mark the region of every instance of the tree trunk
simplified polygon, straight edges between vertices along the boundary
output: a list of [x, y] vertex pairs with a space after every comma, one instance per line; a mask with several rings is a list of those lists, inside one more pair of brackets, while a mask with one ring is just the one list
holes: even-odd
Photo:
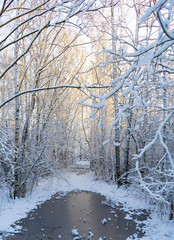
[[[115, 178], [115, 179], [119, 188], [120, 184], [121, 186], [120, 173], [120, 135], [119, 122], [118, 120], [115, 126], [115, 144], [116, 142], [115, 149], [116, 165]], [[111, 19], [112, 37], [112, 49], [115, 53], [116, 51], [116, 37], [114, 21], [115, 21], [114, 16], [114, 10], [113, 1], [111, 1], [112, 6], [111, 7]], [[115, 80], [117, 75], [116, 56], [114, 55], [113, 55], [113, 63], [112, 76], [113, 80]], [[115, 114], [115, 118], [117, 117], [118, 111], [118, 98], [117, 91], [114, 95], [114, 102]]]
[[173, 220], [174, 218], [174, 205], [172, 200], [170, 206], [170, 211], [169, 220]]
[[[15, 157], [14, 182], [14, 198], [16, 197], [20, 197], [20, 191], [19, 187], [20, 181], [20, 170], [19, 153], [19, 133], [20, 129], [19, 114], [19, 97], [15, 98]], [[19, 93], [18, 92], [18, 67], [16, 62], [14, 65], [14, 76], [15, 94]], [[16, 59], [18, 55], [18, 44], [16, 41], [14, 51], [14, 58]], [[18, 14], [18, 9], [19, 1], [17, 0], [16, 5], [17, 3], [16, 17]], [[19, 38], [18, 37], [18, 28], [15, 32], [15, 39]], [[18, 17], [16, 20], [16, 25], [18, 25]]]
[[[129, 113], [127, 126], [125, 135], [126, 139], [125, 147], [124, 158], [124, 174], [126, 174], [125, 177], [125, 184], [128, 184], [128, 178], [129, 162], [129, 157], [130, 147], [131, 131], [132, 121], [132, 117], [133, 115], [131, 110], [129, 110]], [[131, 107], [133, 104], [133, 100], [131, 95], [130, 97], [130, 100], [129, 101]]]
[[108, 181], [109, 179], [108, 163], [107, 159], [106, 148], [106, 144], [103, 145], [104, 142], [106, 137], [105, 128], [105, 117], [104, 108], [102, 108], [101, 111], [101, 128], [102, 134], [101, 132], [102, 136], [102, 150], [103, 154], [104, 168], [105, 180]]

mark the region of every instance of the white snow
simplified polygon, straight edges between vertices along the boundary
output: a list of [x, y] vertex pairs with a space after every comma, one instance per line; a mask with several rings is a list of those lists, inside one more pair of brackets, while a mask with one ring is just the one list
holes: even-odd
[[73, 229], [72, 230], [72, 236], [78, 236], [79, 235], [78, 231], [79, 230], [75, 228]]
[[[64, 194], [73, 190], [84, 190], [99, 193], [105, 196], [109, 199], [116, 203], [123, 203], [125, 211], [129, 212], [129, 210], [142, 209], [147, 209], [151, 207], [148, 204], [136, 194], [136, 189], [129, 190], [122, 188], [117, 189], [116, 185], [112, 184], [105, 183], [104, 181], [100, 180], [95, 181], [95, 177], [90, 172], [83, 175], [78, 175], [74, 172], [64, 172], [63, 174], [70, 183], [70, 185], [58, 176], [59, 177], [51, 177], [41, 181], [34, 189], [31, 195], [29, 195], [24, 199], [8, 200], [5, 194], [0, 196], [1, 201], [0, 208], [0, 232], [14, 232], [14, 229], [10, 225], [21, 218], [25, 217], [30, 210], [36, 208], [36, 205], [50, 199], [52, 195], [59, 191], [63, 192]], [[146, 234], [141, 240], [174, 240], [174, 222], [170, 222], [167, 218], [165, 219], [160, 219], [155, 213], [151, 213], [151, 218], [145, 221], [145, 225], [144, 229]], [[0, 239], [2, 239], [1, 235]]]
[[107, 223], [107, 219], [105, 217], [101, 222], [102, 226], [103, 225]]
[[94, 236], [94, 235], [90, 230], [89, 233], [88, 240], [91, 240]]
[[82, 239], [78, 236], [77, 236], [72, 239], [74, 240], [78, 240]]
[[90, 162], [88, 160], [82, 159], [83, 160], [79, 160], [75, 162], [75, 168], [84, 168], [82, 169], [90, 168]]
[[152, 6], [154, 7], [148, 8], [148, 9], [144, 15], [142, 16], [141, 21], [142, 22], [146, 20], [152, 13], [154, 11], [165, 3], [166, 3], [166, 0], [160, 0], [154, 5]]
[[103, 146], [110, 142], [110, 139], [106, 139], [108, 140], [103, 141]]
[[128, 220], [132, 220], [133, 218], [128, 214], [127, 213], [124, 219]]
[[118, 146], [116, 147], [120, 146], [120, 143], [119, 142], [114, 142], [114, 146]]

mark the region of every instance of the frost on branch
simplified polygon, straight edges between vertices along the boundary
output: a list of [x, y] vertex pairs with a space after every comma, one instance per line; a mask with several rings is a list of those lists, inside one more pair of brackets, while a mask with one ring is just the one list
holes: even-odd
[[[174, 200], [173, 192], [174, 188], [174, 155], [173, 148], [170, 141], [164, 137], [164, 129], [169, 121], [173, 120], [174, 112], [171, 112], [164, 120], [158, 130], [153, 140], [142, 149], [138, 155], [135, 155], [134, 159], [136, 160], [136, 170], [138, 174], [139, 178], [139, 182], [141, 187], [148, 195], [152, 199], [165, 204], [170, 205], [170, 202]], [[147, 152], [155, 148], [159, 148], [159, 157], [156, 163], [153, 163], [153, 154], [152, 157], [152, 164], [151, 168], [142, 164], [142, 156]], [[170, 128], [169, 132], [170, 134]]]
[[14, 169], [13, 165], [14, 157], [15, 154], [13, 150], [13, 147], [9, 138], [6, 133], [5, 128], [1, 127], [0, 132], [1, 137], [0, 144], [0, 188], [5, 190], [7, 188], [10, 195], [11, 195], [13, 179], [13, 173]]

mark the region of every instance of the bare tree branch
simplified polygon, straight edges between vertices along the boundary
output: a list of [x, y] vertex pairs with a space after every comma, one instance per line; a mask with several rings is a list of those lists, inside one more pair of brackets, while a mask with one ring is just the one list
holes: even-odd
[[1, 104], [0, 103], [0, 108], [1, 108], [8, 103], [17, 97], [18, 97], [25, 94], [30, 93], [36, 92], [49, 90], [63, 88], [81, 89], [83, 90], [86, 89], [101, 89], [108, 88], [112, 87], [110, 85], [100, 86], [95, 85], [85, 86], [68, 85], [57, 85], [59, 86], [54, 86], [39, 88], [26, 90], [18, 93], [19, 94], [16, 94], [7, 100], [5, 101]]

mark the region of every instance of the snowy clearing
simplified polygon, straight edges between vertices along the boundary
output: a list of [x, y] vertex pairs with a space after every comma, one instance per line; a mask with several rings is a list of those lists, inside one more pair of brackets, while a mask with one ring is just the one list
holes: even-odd
[[[68, 172], [64, 172], [64, 175], [69, 182], [71, 184], [69, 185], [62, 179], [55, 177], [51, 177], [41, 181], [34, 189], [33, 193], [29, 195], [24, 199], [8, 200], [2, 192], [0, 196], [0, 232], [9, 232], [16, 231], [10, 225], [21, 218], [24, 218], [30, 210], [35, 208], [38, 204], [50, 199], [52, 195], [59, 191], [65, 193], [74, 190], [84, 190], [99, 193], [105, 196], [109, 199], [116, 203], [122, 203], [126, 211], [131, 211], [138, 209], [149, 209], [150, 207], [143, 199], [139, 199], [135, 193], [135, 191], [133, 196], [131, 191], [123, 188], [117, 189], [114, 184], [108, 184], [103, 181], [99, 180], [95, 181], [92, 173], [87, 173], [84, 175], [77, 175], [76, 173]], [[155, 213], [151, 213], [151, 218], [145, 221], [146, 226], [145, 229], [146, 235], [140, 239], [145, 240], [173, 240], [174, 238], [174, 222], [170, 222], [166, 219], [160, 219]], [[2, 239], [1, 235], [0, 239]]]

